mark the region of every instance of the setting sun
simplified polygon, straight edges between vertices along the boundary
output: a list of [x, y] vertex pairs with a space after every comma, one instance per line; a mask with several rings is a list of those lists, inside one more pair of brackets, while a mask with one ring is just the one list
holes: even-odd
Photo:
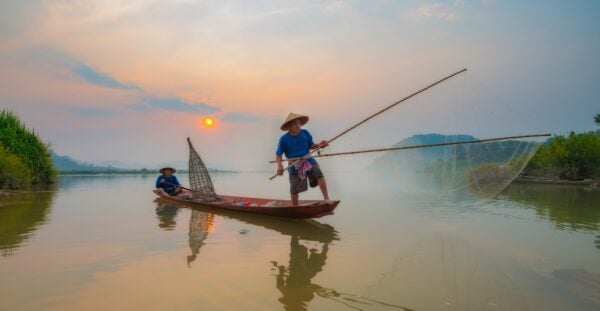
[[214, 126], [215, 122], [214, 118], [211, 117], [207, 117], [202, 120], [202, 124], [207, 127], [211, 127]]

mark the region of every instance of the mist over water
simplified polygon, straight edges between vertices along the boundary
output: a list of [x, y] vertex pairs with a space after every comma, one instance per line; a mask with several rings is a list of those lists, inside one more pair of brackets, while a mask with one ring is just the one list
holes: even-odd
[[[580, 188], [514, 184], [493, 197], [462, 192], [437, 192], [423, 186], [402, 175], [386, 180], [376, 171], [353, 173], [327, 171], [326, 163], [322, 162], [332, 197], [342, 201], [333, 215], [313, 220], [293, 220], [199, 208], [192, 210], [156, 200], [151, 191], [156, 176], [62, 176], [56, 193], [0, 197], [0, 248], [7, 249], [0, 258], [0, 309], [12, 310], [33, 309], [187, 309], [191, 308], [269, 310], [427, 310], [436, 309], [459, 310], [503, 309], [518, 310], [595, 310], [599, 308], [600, 244], [600, 192]], [[270, 182], [268, 173], [223, 173], [212, 175], [217, 193], [287, 199], [288, 186], [286, 177]], [[313, 188], [301, 198], [320, 198], [320, 193]], [[30, 206], [40, 207], [38, 213], [28, 213]], [[181, 182], [188, 176], [179, 175]]]

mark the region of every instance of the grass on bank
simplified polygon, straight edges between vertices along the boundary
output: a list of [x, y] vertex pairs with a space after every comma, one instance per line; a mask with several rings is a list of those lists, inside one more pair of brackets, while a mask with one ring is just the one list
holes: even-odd
[[0, 189], [20, 189], [32, 186], [41, 186], [53, 183], [57, 173], [53, 165], [48, 146], [43, 142], [34, 131], [29, 129], [23, 124], [15, 113], [5, 110], [0, 110]]

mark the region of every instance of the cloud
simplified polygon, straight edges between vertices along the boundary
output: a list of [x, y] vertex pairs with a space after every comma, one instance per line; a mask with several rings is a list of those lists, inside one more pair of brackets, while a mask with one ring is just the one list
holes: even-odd
[[95, 85], [103, 87], [121, 89], [128, 89], [141, 90], [137, 85], [124, 84], [109, 76], [96, 70], [89, 66], [82, 64], [73, 69], [74, 73], [88, 82]]
[[346, 4], [345, 3], [345, 2], [341, 0], [335, 0], [333, 1], [332, 1], [325, 3], [324, 8], [327, 11], [334, 11], [339, 9]]
[[427, 17], [431, 17], [435, 15], [435, 10], [436, 12], [438, 8], [442, 6], [442, 4], [440, 3], [432, 3], [434, 4], [423, 5], [418, 8], [417, 11], [420, 15]]
[[94, 118], [111, 117], [117, 115], [117, 113], [115, 110], [102, 108], [88, 107], [74, 107], [69, 109], [71, 113], [75, 115], [75, 116], [87, 118]]
[[31, 23], [32, 16], [36, 17], [42, 5], [42, 0], [29, 0], [27, 1], [0, 1], [0, 36], [9, 36], [14, 37], [22, 34], [23, 30], [27, 28]]
[[133, 105], [130, 107], [138, 109], [156, 108], [160, 109], [173, 111], [186, 112], [200, 114], [208, 114], [215, 113], [221, 109], [218, 107], [199, 102], [197, 103], [188, 103], [178, 98], [174, 97], [146, 97], [142, 103]]
[[458, 16], [456, 14], [448, 12], [440, 12], [438, 15], [439, 18], [444, 20], [451, 21], [457, 19]]
[[[445, 10], [445, 5], [441, 3], [437, 2], [436, 3], [423, 5], [417, 8], [417, 13], [421, 16], [427, 18], [436, 18], [448, 21], [452, 21], [457, 19], [458, 15], [454, 13]], [[454, 6], [460, 5], [464, 2], [459, 0], [453, 2]]]
[[261, 117], [256, 116], [251, 114], [240, 113], [236, 112], [231, 112], [224, 115], [223, 114], [222, 120], [226, 121], [235, 122], [256, 122], [261, 120]]
[[69, 54], [50, 46], [45, 46], [40, 46], [27, 47], [16, 51], [17, 57], [23, 64], [23, 66], [27, 65], [35, 68], [36, 72], [45, 72], [53, 75], [57, 78], [69, 78], [81, 79], [93, 85], [107, 88], [133, 90], [141, 90], [141, 88], [134, 84], [125, 84], [93, 67], [81, 61], [79, 58]]

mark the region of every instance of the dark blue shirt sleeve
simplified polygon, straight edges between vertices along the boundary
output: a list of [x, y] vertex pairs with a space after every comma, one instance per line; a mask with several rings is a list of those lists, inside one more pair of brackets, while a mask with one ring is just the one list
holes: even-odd
[[161, 188], [160, 182], [163, 177], [162, 175], [158, 177], [156, 181], [156, 188]]
[[314, 145], [313, 138], [311, 134], [306, 130], [304, 130], [307, 136], [309, 145], [309, 149]]
[[173, 180], [173, 184], [179, 186], [180, 184], [176, 176], [172, 176]]

